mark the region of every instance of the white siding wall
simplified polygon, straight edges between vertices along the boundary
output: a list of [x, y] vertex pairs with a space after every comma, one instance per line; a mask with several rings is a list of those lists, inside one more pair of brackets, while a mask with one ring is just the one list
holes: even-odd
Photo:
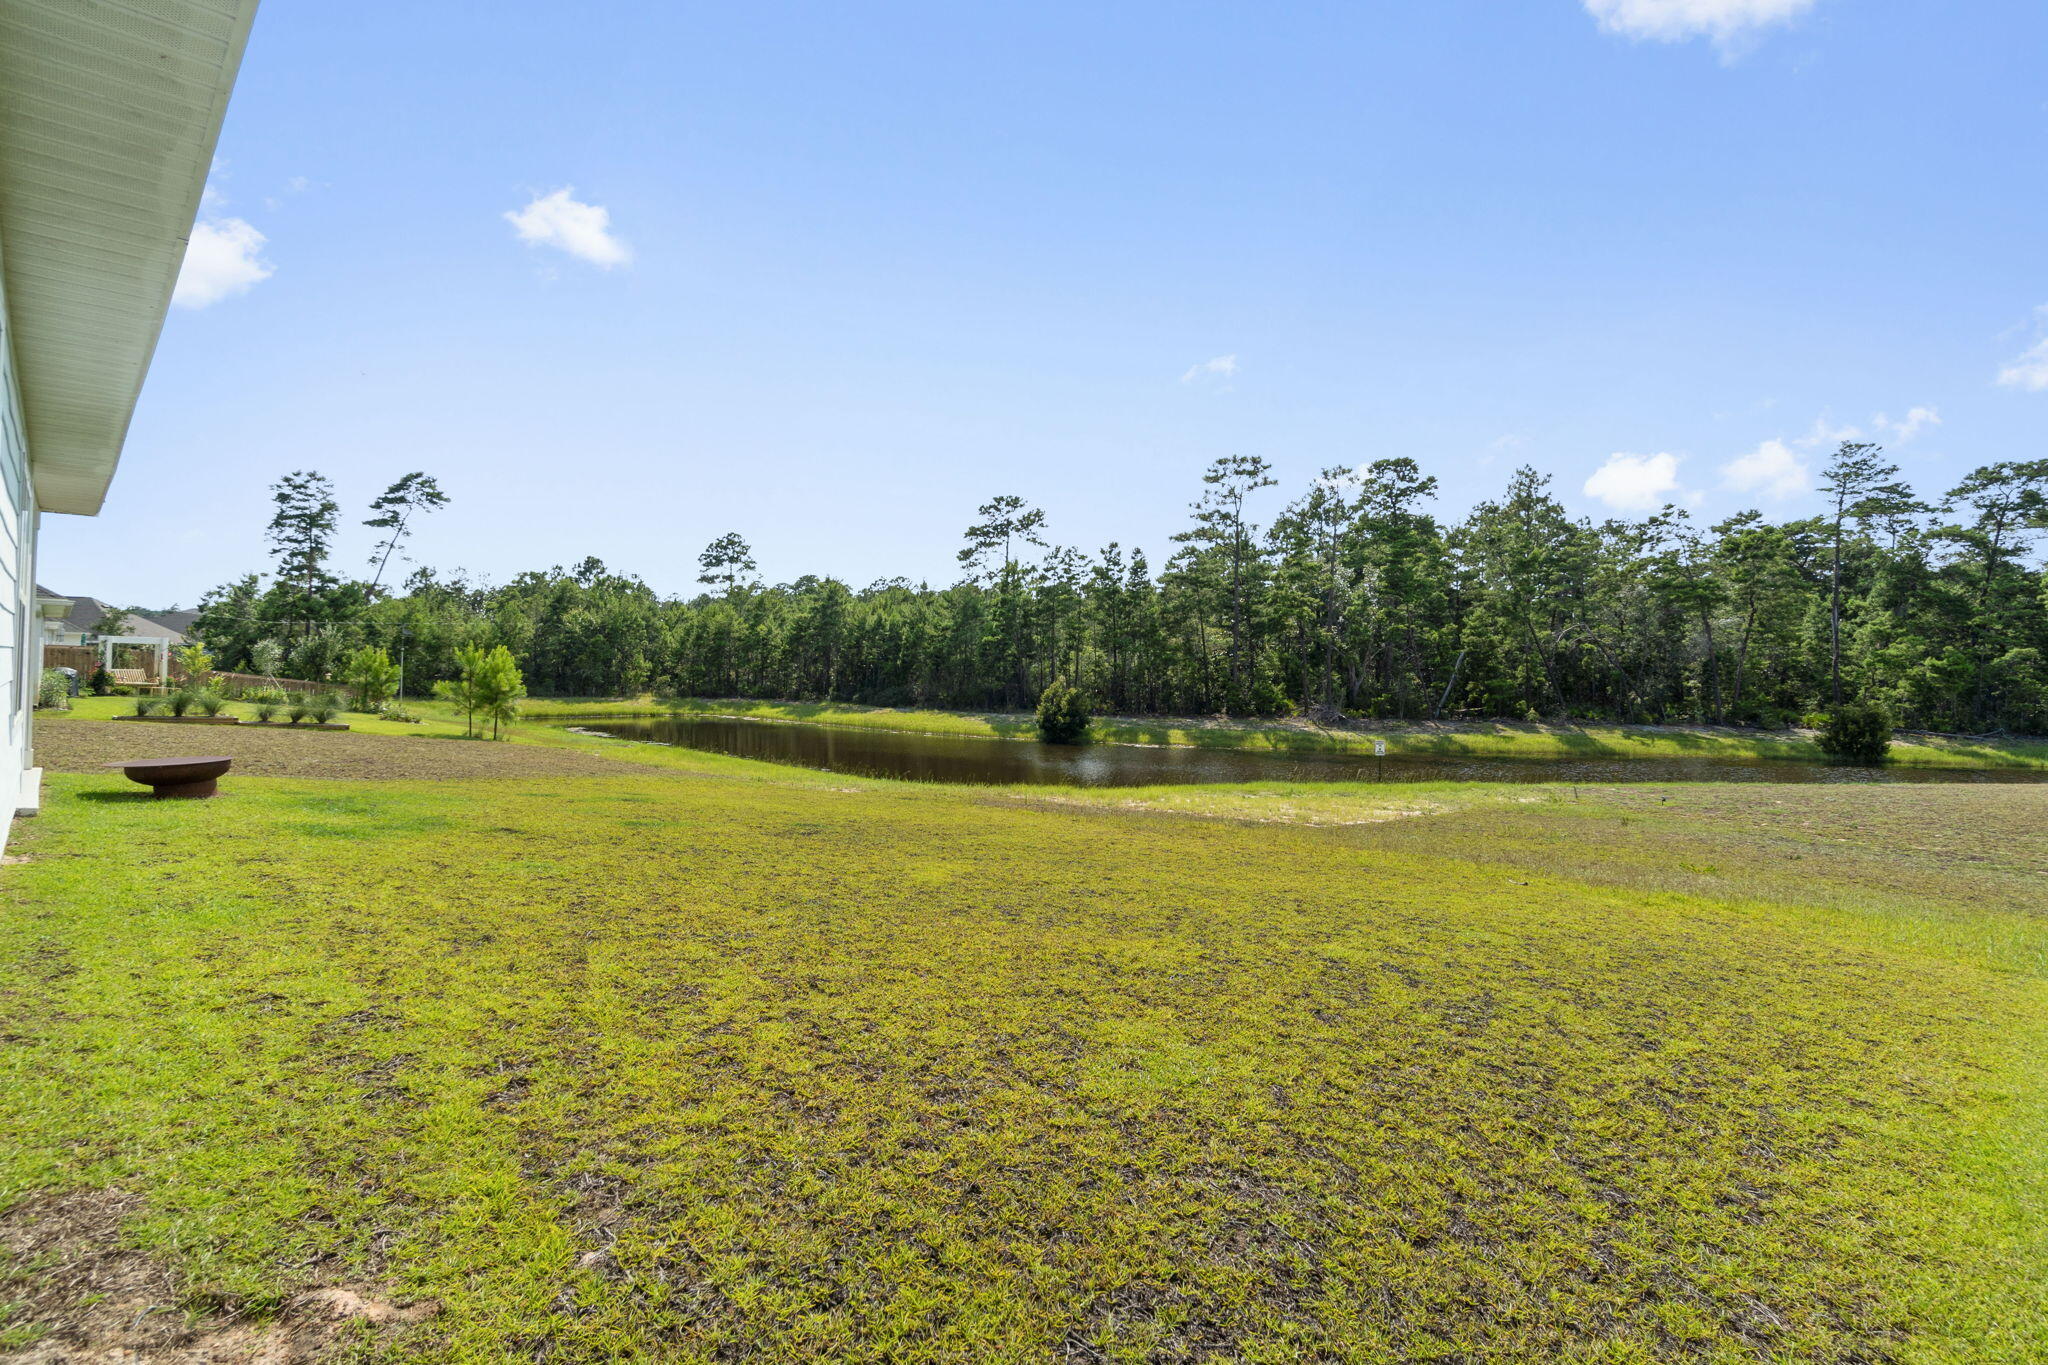
[[31, 713], [41, 663], [39, 631], [33, 608], [34, 548], [36, 525], [18, 390], [13, 370], [12, 343], [4, 292], [0, 292], [0, 847], [4, 847], [6, 829], [14, 814], [23, 771], [29, 762]]

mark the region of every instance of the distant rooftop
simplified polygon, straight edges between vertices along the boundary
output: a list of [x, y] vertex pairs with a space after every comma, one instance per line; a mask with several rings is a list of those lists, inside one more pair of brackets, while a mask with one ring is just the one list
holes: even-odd
[[[184, 644], [197, 612], [193, 610], [177, 610], [146, 614], [126, 611], [120, 635], [168, 639], [174, 644]], [[92, 632], [107, 614], [122, 609], [99, 598], [50, 592], [38, 583], [36, 591], [38, 597], [71, 601], [71, 606], [63, 617], [49, 622], [52, 628], [62, 634]]]

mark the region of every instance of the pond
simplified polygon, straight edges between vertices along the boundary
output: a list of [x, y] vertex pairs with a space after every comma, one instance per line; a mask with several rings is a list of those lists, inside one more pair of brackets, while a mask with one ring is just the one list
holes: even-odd
[[2043, 772], [1841, 767], [1795, 762], [1709, 758], [1689, 759], [1578, 758], [1552, 759], [1387, 757], [1120, 745], [1050, 746], [1031, 740], [1010, 740], [717, 717], [643, 717], [569, 721], [578, 731], [863, 776], [962, 784], [1120, 786], [1276, 781], [1523, 782], [1753, 781], [1787, 783], [2041, 781]]

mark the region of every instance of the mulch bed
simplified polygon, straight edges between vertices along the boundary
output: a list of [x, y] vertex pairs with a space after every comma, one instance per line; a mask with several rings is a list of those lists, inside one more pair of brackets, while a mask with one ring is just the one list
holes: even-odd
[[391, 736], [341, 732], [312, 732], [256, 726], [182, 727], [150, 725], [118, 725], [102, 721], [38, 718], [35, 733], [35, 762], [53, 772], [104, 773], [109, 762], [199, 754], [231, 756], [235, 761], [231, 776], [291, 777], [376, 780], [452, 780], [500, 778], [648, 775], [645, 767], [572, 750], [421, 735]]

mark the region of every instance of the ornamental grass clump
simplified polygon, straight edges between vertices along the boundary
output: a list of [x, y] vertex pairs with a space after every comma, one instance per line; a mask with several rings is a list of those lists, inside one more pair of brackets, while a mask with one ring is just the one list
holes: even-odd
[[277, 715], [283, 704], [281, 700], [275, 697], [265, 696], [256, 701], [255, 707], [258, 720], [264, 723], [269, 723]]
[[310, 709], [308, 702], [301, 696], [295, 696], [289, 705], [286, 713], [291, 724], [297, 724], [307, 717]]
[[147, 717], [153, 714], [162, 703], [160, 698], [148, 695], [136, 695], [133, 704], [133, 714], [138, 717]]
[[218, 717], [224, 708], [226, 699], [218, 692], [210, 689], [195, 694], [195, 704], [206, 717]]
[[340, 703], [338, 698], [330, 694], [321, 694], [316, 696], [308, 708], [308, 712], [316, 723], [323, 725], [331, 723], [340, 710]]
[[172, 716], [182, 718], [193, 708], [197, 700], [197, 694], [190, 690], [182, 688], [170, 692], [167, 703]]

